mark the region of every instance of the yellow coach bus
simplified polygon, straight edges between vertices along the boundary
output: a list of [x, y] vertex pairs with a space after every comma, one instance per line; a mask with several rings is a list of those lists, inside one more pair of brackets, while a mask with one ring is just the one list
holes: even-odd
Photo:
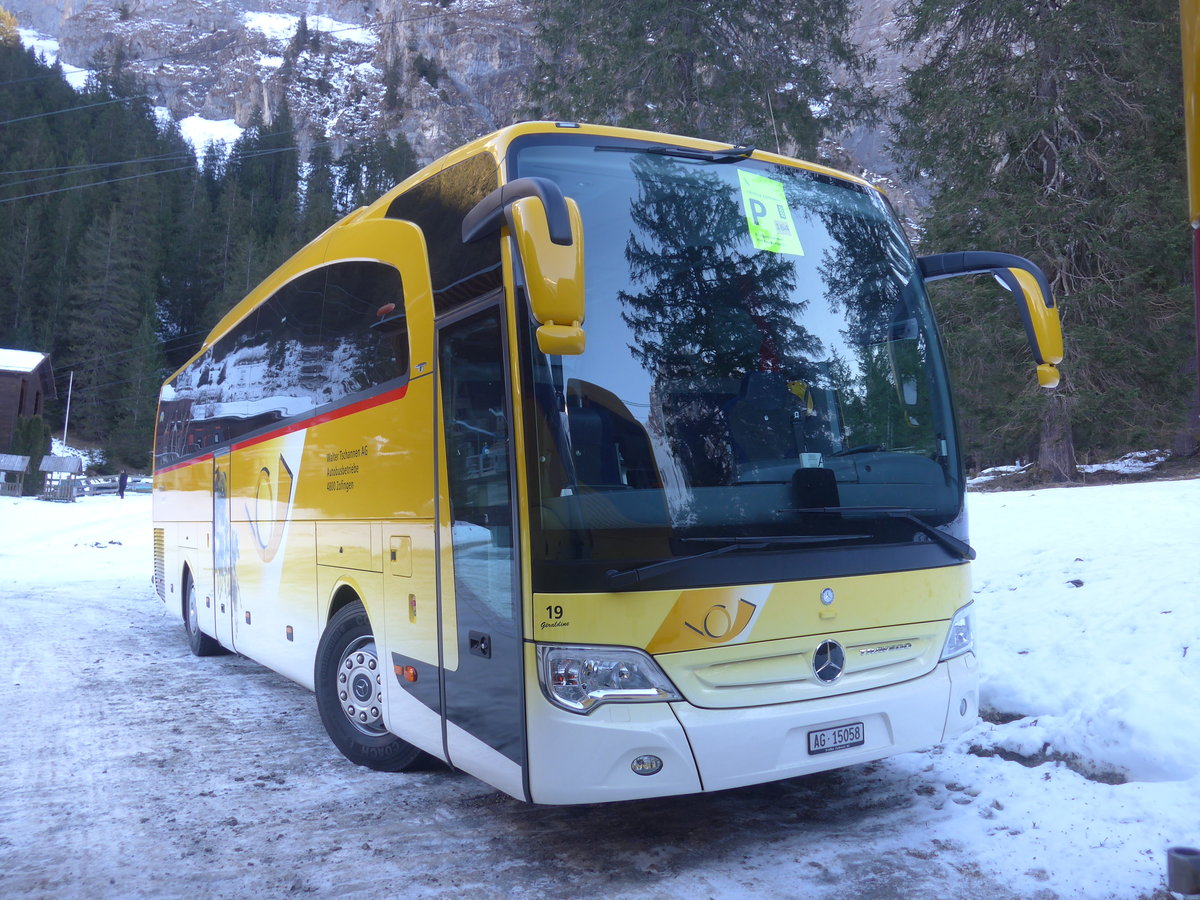
[[711, 791], [796, 776], [933, 745], [969, 727], [978, 717], [963, 470], [945, 365], [924, 282], [963, 273], [992, 273], [1016, 296], [1043, 385], [1053, 386], [1062, 351], [1057, 312], [1041, 271], [1023, 258], [991, 252], [915, 257], [883, 195], [859, 178], [745, 147], [612, 128], [549, 122], [515, 125], [454, 151], [310, 242], [222, 319], [194, 358], [163, 385], [158, 412], [154, 501], [157, 587], [199, 655], [235, 650], [313, 689], [329, 737], [351, 762], [401, 771], [425, 752], [528, 802], [581, 803]]

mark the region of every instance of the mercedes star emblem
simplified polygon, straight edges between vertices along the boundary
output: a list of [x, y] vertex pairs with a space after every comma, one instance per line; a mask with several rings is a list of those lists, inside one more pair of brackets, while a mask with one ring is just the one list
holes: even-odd
[[845, 662], [845, 651], [838, 642], [831, 640], [826, 640], [819, 645], [813, 657], [813, 667], [815, 675], [822, 683], [831, 684], [837, 680], [843, 673]]

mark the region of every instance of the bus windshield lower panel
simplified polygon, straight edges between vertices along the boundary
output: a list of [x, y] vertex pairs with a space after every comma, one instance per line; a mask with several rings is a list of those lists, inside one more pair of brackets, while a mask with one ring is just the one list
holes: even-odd
[[541, 137], [517, 144], [511, 153], [512, 176], [552, 178], [580, 205], [585, 230], [587, 351], [579, 356], [543, 356], [528, 327], [523, 343], [531, 449], [531, 550], [536, 590], [610, 591], [635, 582], [652, 589], [764, 580], [762, 572], [812, 578], [813, 550], [832, 551], [846, 571], [914, 568], [930, 564], [929, 537], [910, 517], [938, 526], [957, 520], [962, 507], [962, 480], [943, 358], [919, 271], [903, 233], [881, 197], [858, 185], [804, 169], [743, 159], [735, 163], [679, 158], [646, 150], [653, 146], [621, 141], [604, 146]]

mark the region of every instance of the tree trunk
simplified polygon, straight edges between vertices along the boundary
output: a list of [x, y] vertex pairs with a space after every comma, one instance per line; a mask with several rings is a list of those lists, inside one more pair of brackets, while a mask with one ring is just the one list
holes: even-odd
[[1040, 475], [1051, 482], [1060, 483], [1074, 481], [1077, 475], [1075, 461], [1070, 409], [1070, 401], [1061, 388], [1047, 395], [1042, 418], [1037, 467]]

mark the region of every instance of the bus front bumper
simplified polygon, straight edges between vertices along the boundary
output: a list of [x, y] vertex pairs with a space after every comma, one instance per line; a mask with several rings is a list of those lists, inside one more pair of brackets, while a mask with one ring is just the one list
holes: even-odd
[[[701, 709], [685, 702], [646, 704], [605, 704], [586, 717], [555, 708], [539, 694], [532, 696], [528, 720], [529, 782], [532, 801], [545, 804], [574, 804], [636, 799], [720, 790], [779, 780], [865, 762], [932, 746], [968, 730], [978, 717], [977, 662], [973, 652], [942, 663], [927, 675], [898, 684], [824, 699], [736, 709]], [[862, 724], [862, 744], [826, 752], [810, 752], [810, 733]], [[663, 762], [657, 774], [643, 775], [633, 771], [634, 759], [655, 756]]]

